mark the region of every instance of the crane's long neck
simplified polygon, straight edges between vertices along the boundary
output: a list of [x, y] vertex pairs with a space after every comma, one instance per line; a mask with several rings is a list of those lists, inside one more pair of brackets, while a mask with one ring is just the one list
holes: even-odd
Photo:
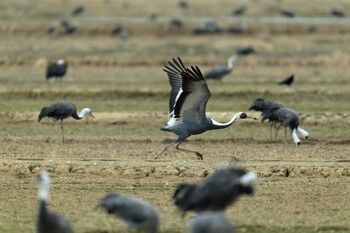
[[76, 113], [72, 115], [73, 118], [79, 120], [83, 118], [87, 115], [91, 114], [91, 110], [89, 108], [86, 108], [82, 109], [80, 113], [79, 114], [78, 116]]
[[235, 60], [236, 62], [237, 56], [235, 53], [233, 56], [232, 54], [232, 56], [228, 58], [227, 64], [227, 68], [231, 70], [233, 67]]
[[226, 128], [233, 124], [237, 119], [240, 119], [241, 111], [240, 113], [236, 113], [228, 122], [224, 123], [220, 123], [216, 121], [213, 119], [211, 119], [212, 123], [212, 125], [210, 129], [221, 129]]

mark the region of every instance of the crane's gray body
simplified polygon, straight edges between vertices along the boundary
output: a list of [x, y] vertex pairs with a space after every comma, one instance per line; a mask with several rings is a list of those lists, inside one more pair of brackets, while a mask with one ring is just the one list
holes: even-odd
[[249, 110], [251, 110], [260, 111], [261, 113], [262, 118], [262, 122], [266, 121], [264, 120], [269, 120], [269, 122], [273, 121], [274, 117], [272, 115], [272, 110], [273, 108], [277, 108], [284, 107], [283, 105], [273, 100], [267, 100], [260, 98], [256, 98], [258, 99], [255, 99], [249, 108]]
[[72, 233], [73, 231], [71, 225], [69, 221], [63, 217], [55, 213], [51, 212], [48, 211], [45, 201], [40, 201], [39, 206], [39, 212], [36, 225], [36, 233]]
[[211, 79], [221, 81], [221, 80], [224, 76], [230, 74], [233, 68], [234, 67], [230, 68], [222, 66], [218, 66], [220, 67], [216, 67], [211, 70], [207, 71], [204, 75], [204, 78], [208, 80]]
[[236, 233], [235, 227], [233, 225], [224, 215], [223, 212], [219, 211], [206, 211], [200, 213], [192, 219], [190, 221], [188, 225], [188, 233]]
[[271, 116], [273, 121], [280, 122], [283, 126], [288, 127], [292, 130], [294, 129], [298, 129], [299, 123], [299, 117], [298, 113], [291, 109], [281, 107], [283, 108], [276, 108], [272, 109], [272, 116]]
[[73, 103], [67, 102], [59, 102], [53, 104], [48, 107], [43, 107], [39, 115], [38, 120], [40, 122], [42, 118], [46, 117], [50, 117], [56, 120], [61, 120], [65, 119], [69, 117], [73, 117], [73, 118], [78, 120], [83, 119], [79, 117], [77, 113], [76, 107]]
[[[243, 169], [239, 168], [229, 168], [223, 169], [217, 171], [208, 177], [202, 182], [198, 184], [180, 184], [173, 195], [174, 202], [183, 213], [190, 211], [201, 212], [210, 210], [215, 211], [219, 211], [223, 210], [235, 201], [242, 194], [252, 195], [254, 192], [254, 185], [256, 177], [253, 173], [247, 172]], [[243, 180], [248, 178], [249, 182], [240, 182]]]
[[125, 221], [128, 225], [128, 229], [136, 229], [141, 230], [147, 233], [158, 233], [159, 223], [160, 222], [158, 213], [154, 207], [148, 203], [140, 199], [133, 197], [126, 196], [119, 194], [115, 193], [111, 193], [104, 197], [100, 202], [99, 206], [105, 209], [108, 214], [113, 214]]

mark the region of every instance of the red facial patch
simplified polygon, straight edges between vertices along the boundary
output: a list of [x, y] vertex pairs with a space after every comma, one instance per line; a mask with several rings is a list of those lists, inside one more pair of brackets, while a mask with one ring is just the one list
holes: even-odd
[[241, 112], [240, 118], [243, 119], [247, 118], [247, 114], [243, 112], [242, 114]]

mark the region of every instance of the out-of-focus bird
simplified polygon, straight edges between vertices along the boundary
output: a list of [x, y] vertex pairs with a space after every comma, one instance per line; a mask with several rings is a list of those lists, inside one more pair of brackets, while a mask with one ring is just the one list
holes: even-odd
[[247, 6], [245, 5], [241, 5], [241, 6], [233, 10], [232, 14], [235, 16], [241, 16], [246, 12], [247, 8]]
[[67, 73], [68, 65], [64, 59], [59, 59], [56, 63], [52, 63], [48, 64], [46, 72], [46, 81], [47, 81], [52, 78], [55, 78], [56, 82], [58, 79], [62, 79], [65, 75]]
[[85, 9], [84, 6], [78, 6], [74, 8], [71, 14], [73, 15], [71, 16], [76, 16], [82, 14], [83, 13]]
[[346, 17], [346, 14], [345, 13], [341, 11], [336, 9], [332, 9], [331, 11], [331, 15], [337, 17], [341, 18]]
[[205, 212], [200, 212], [198, 215], [191, 219], [188, 225], [188, 233], [236, 233], [235, 227], [233, 225], [224, 215], [222, 211], [203, 211]]
[[121, 26], [120, 25], [116, 26], [114, 29], [113, 27], [112, 33], [113, 35], [117, 35], [120, 38], [125, 41], [128, 40], [129, 35], [128, 32]]
[[63, 26], [64, 32], [67, 36], [68, 35], [74, 34], [78, 30], [77, 26], [76, 26], [72, 24], [68, 21], [67, 20], [63, 20], [61, 23], [62, 28]]
[[292, 11], [288, 10], [281, 10], [280, 12], [282, 16], [284, 16], [288, 18], [294, 18], [295, 16], [295, 15]]
[[275, 129], [275, 142], [277, 139], [277, 133], [279, 129], [282, 125], [285, 127], [285, 135], [284, 140], [286, 144], [287, 136], [287, 127], [290, 128], [292, 137], [294, 142], [296, 145], [300, 145], [301, 142], [297, 135], [297, 131], [299, 131], [304, 139], [306, 139], [309, 137], [309, 133], [305, 130], [299, 127], [299, 115], [293, 110], [288, 108], [280, 107], [275, 107], [270, 111], [272, 111], [272, 115], [273, 121], [280, 123], [280, 125], [276, 128]]
[[41, 172], [38, 178], [39, 188], [38, 192], [39, 198], [39, 212], [37, 217], [36, 226], [36, 233], [72, 233], [73, 231], [71, 225], [69, 221], [63, 217], [53, 212], [50, 212], [47, 207], [47, 203], [49, 194], [50, 178], [48, 172]]
[[157, 233], [159, 226], [159, 216], [157, 210], [153, 206], [146, 202], [140, 199], [116, 193], [110, 193], [102, 199], [98, 206], [106, 210], [107, 214], [112, 214], [120, 218], [127, 223], [128, 227], [128, 233], [130, 229], [135, 229], [143, 231], [147, 233]]
[[67, 102], [60, 102], [52, 104], [48, 107], [43, 107], [38, 117], [38, 122], [39, 122], [45, 117], [49, 117], [54, 119], [55, 121], [60, 120], [61, 122], [61, 129], [62, 141], [64, 141], [63, 126], [63, 120], [69, 117], [71, 117], [77, 120], [81, 120], [82, 119], [86, 116], [90, 116], [94, 117], [90, 108], [83, 108], [79, 115], [77, 113], [76, 107], [73, 103]]
[[223, 32], [224, 30], [218, 26], [216, 22], [212, 21], [210, 21], [205, 23], [204, 27], [195, 28], [193, 31], [193, 34], [197, 35], [214, 34], [218, 34]]
[[238, 197], [244, 194], [251, 195], [254, 193], [254, 187], [257, 177], [256, 173], [252, 172], [248, 172], [241, 168], [237, 168], [228, 168], [219, 170], [215, 172], [199, 184], [189, 184], [185, 183], [178, 186], [173, 196], [173, 200], [175, 204], [181, 211], [184, 215], [188, 211], [192, 211], [199, 212], [211, 210], [212, 211], [221, 211], [226, 209], [230, 205], [235, 202]]
[[278, 83], [278, 84], [283, 85], [291, 86], [294, 80], [294, 75], [292, 74], [286, 78]]
[[206, 82], [199, 68], [191, 66], [191, 69], [186, 68], [180, 58], [177, 60], [173, 58], [173, 62], [168, 62], [169, 65], [165, 65], [164, 71], [167, 73], [170, 84], [172, 88], [171, 90], [169, 102], [169, 113], [170, 119], [165, 127], [160, 130], [176, 133], [175, 134], [179, 136], [176, 140], [164, 148], [155, 159], [162, 155], [169, 148], [173, 145], [177, 144], [175, 148], [183, 151], [195, 153], [199, 159], [203, 159], [202, 154], [197, 151], [195, 151], [179, 148], [179, 145], [189, 136], [203, 133], [208, 130], [222, 129], [228, 127], [233, 124], [237, 119], [254, 118], [243, 112], [236, 113], [227, 123], [220, 123], [210, 118], [206, 117], [206, 106], [211, 94], [209, 90]]
[[238, 55], [235, 53], [229, 57], [227, 61], [227, 65], [226, 67], [222, 66], [219, 66], [212, 69], [208, 71], [204, 74], [204, 78], [207, 80], [209, 80], [209, 79], [221, 81], [223, 77], [231, 73], [233, 69], [234, 65], [234, 64], [238, 58]]
[[251, 46], [248, 46], [244, 47], [240, 47], [235, 50], [235, 52], [237, 55], [244, 56], [252, 54], [256, 53], [255, 52], [254, 48], [250, 47]]

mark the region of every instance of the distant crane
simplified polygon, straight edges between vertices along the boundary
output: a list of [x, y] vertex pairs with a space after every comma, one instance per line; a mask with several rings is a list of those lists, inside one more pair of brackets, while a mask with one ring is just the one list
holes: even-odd
[[333, 16], [337, 17], [342, 18], [346, 17], [346, 14], [345, 13], [341, 11], [336, 9], [332, 9], [331, 12], [332, 16]]
[[162, 155], [168, 148], [177, 143], [176, 149], [188, 152], [195, 153], [199, 159], [203, 159], [202, 153], [195, 151], [179, 148], [179, 145], [190, 136], [203, 133], [208, 130], [221, 129], [226, 128], [233, 124], [238, 119], [254, 118], [243, 112], [236, 113], [227, 123], [220, 123], [210, 118], [206, 117], [206, 105], [211, 95], [206, 82], [199, 68], [191, 66], [191, 70], [185, 67], [180, 58], [177, 60], [173, 58], [173, 63], [168, 62], [169, 66], [165, 65], [164, 71], [167, 73], [170, 84], [172, 88], [171, 90], [169, 102], [169, 115], [171, 118], [165, 127], [160, 130], [176, 133], [175, 134], [179, 136], [176, 140], [164, 148], [155, 159]]
[[282, 85], [291, 86], [294, 80], [294, 75], [292, 74], [286, 78], [278, 83], [278, 84]]
[[198, 215], [191, 219], [188, 225], [188, 232], [191, 233], [236, 233], [235, 227], [233, 225], [224, 215], [222, 211], [205, 211], [198, 214]]
[[106, 210], [107, 214], [112, 214], [120, 218], [126, 222], [128, 226], [128, 231], [132, 229], [142, 230], [147, 233], [157, 233], [159, 226], [159, 215], [157, 211], [153, 206], [146, 202], [140, 199], [133, 197], [123, 195], [116, 193], [110, 193], [102, 199], [98, 206]]
[[218, 170], [206, 178], [205, 180], [198, 184], [191, 184], [183, 183], [178, 186], [173, 196], [173, 200], [175, 204], [181, 211], [183, 215], [188, 211], [202, 212], [203, 211], [222, 211], [231, 204], [235, 202], [239, 196], [244, 194], [251, 195], [254, 193], [254, 188], [257, 177], [256, 173], [247, 171], [241, 168], [235, 167]]
[[275, 130], [276, 126], [275, 121], [276, 120], [272, 114], [272, 109], [278, 107], [284, 107], [283, 105], [273, 100], [267, 100], [260, 98], [256, 98], [258, 99], [255, 99], [251, 105], [250, 104], [249, 110], [260, 111], [261, 113], [262, 118], [261, 122], [263, 122], [267, 119], [270, 123], [270, 140], [272, 140], [272, 131], [273, 127]]
[[282, 10], [281, 9], [280, 14], [288, 18], [294, 18], [295, 16], [294, 12], [293, 12], [289, 10]]
[[117, 26], [113, 28], [112, 33], [114, 35], [116, 35], [124, 41], [128, 40], [129, 35], [127, 31], [120, 25], [117, 25]]
[[85, 10], [84, 6], [80, 5], [82, 6], [78, 6], [74, 8], [71, 14], [73, 15], [71, 16], [76, 16], [83, 13]]
[[48, 107], [43, 107], [38, 117], [38, 122], [40, 122], [42, 118], [46, 117], [50, 117], [54, 119], [55, 121], [60, 120], [61, 120], [61, 127], [62, 141], [64, 141], [63, 126], [63, 120], [69, 117], [71, 117], [77, 120], [79, 120], [83, 118], [88, 115], [94, 117], [91, 110], [88, 108], [83, 108], [79, 115], [77, 113], [76, 107], [73, 103], [67, 102], [57, 102], [59, 103], [55, 103]]
[[46, 75], [46, 81], [50, 79], [50, 78], [61, 79], [64, 77], [67, 72], [68, 66], [65, 60], [64, 59], [60, 59], [55, 63], [51, 63], [47, 66]]
[[204, 77], [206, 80], [211, 79], [221, 81], [224, 76], [230, 74], [233, 68], [234, 64], [238, 58], [238, 55], [235, 53], [229, 57], [227, 61], [227, 67], [223, 67], [223, 66], [216, 67], [208, 71], [204, 74]]
[[240, 47], [235, 50], [235, 52], [237, 55], [244, 56], [252, 54], [256, 53], [255, 52], [254, 48], [249, 46], [244, 46], [246, 47]]
[[245, 13], [247, 9], [246, 5], [242, 5], [237, 8], [233, 10], [232, 14], [235, 16], [241, 16]]
[[36, 226], [36, 233], [72, 233], [73, 231], [71, 225], [69, 221], [63, 217], [53, 212], [50, 212], [47, 207], [47, 202], [49, 194], [50, 178], [48, 172], [41, 172], [38, 178], [39, 186], [39, 212], [37, 217]]
[[293, 140], [296, 145], [300, 145], [301, 142], [297, 135], [297, 131], [299, 131], [304, 139], [307, 139], [309, 136], [308, 132], [303, 129], [299, 127], [299, 115], [293, 110], [288, 108], [280, 107], [275, 107], [270, 111], [272, 111], [272, 115], [273, 121], [278, 122], [281, 124], [276, 128], [275, 129], [275, 142], [277, 139], [277, 133], [279, 129], [282, 125], [285, 127], [285, 135], [284, 140], [286, 143], [287, 133], [287, 127], [289, 127], [290, 128]]

